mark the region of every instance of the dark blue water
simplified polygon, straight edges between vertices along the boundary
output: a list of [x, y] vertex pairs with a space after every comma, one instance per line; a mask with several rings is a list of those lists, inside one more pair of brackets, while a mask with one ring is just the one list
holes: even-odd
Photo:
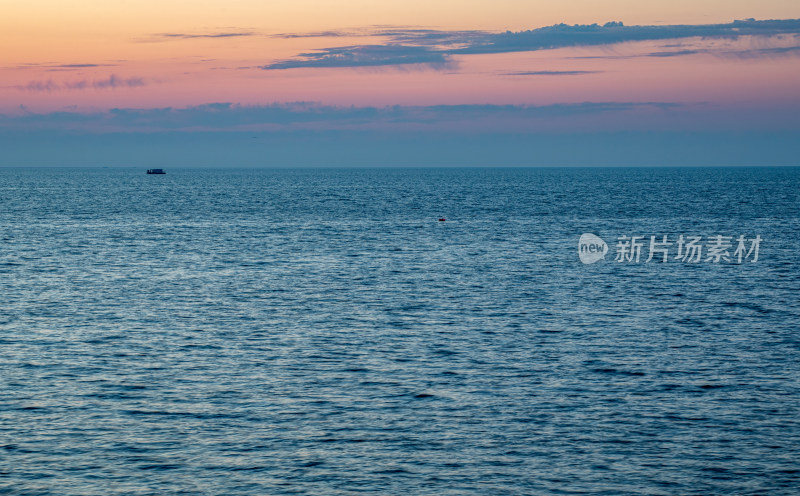
[[[0, 495], [510, 494], [797, 494], [800, 479], [800, 169], [795, 169], [608, 169], [168, 170], [166, 176], [148, 176], [140, 169], [0, 169]], [[614, 262], [614, 246], [621, 235], [762, 237], [758, 262]], [[601, 236], [612, 249], [606, 260], [587, 266], [578, 259], [577, 238], [586, 231]]]

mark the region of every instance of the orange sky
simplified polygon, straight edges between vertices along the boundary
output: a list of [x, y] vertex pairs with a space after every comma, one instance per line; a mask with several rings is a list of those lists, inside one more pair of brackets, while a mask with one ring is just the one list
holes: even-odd
[[[257, 67], [322, 48], [382, 42], [376, 38], [276, 38], [276, 34], [340, 29], [355, 32], [373, 25], [417, 26], [441, 29], [522, 30], [560, 23], [586, 23], [619, 20], [631, 24], [720, 23], [740, 18], [800, 18], [800, 7], [795, 0], [747, 1], [676, 1], [661, 3], [622, 0], [599, 2], [595, 0], [525, 1], [383, 1], [350, 0], [342, 2], [233, 0], [221, 3], [204, 0], [83, 1], [32, 0], [4, 2], [0, 23], [0, 112], [13, 112], [22, 105], [29, 110], [48, 111], [63, 109], [95, 110], [116, 107], [188, 106], [220, 101], [247, 104], [264, 104], [287, 101], [311, 101], [341, 105], [425, 105], [470, 103], [531, 104], [594, 101], [661, 101], [718, 102], [798, 99], [796, 83], [800, 74], [798, 58], [789, 56], [746, 60], [709, 54], [656, 58], [636, 56], [662, 49], [663, 42], [628, 43], [620, 45], [453, 57], [453, 64], [446, 69], [415, 66], [298, 69], [265, 71]], [[251, 36], [222, 38], [164, 38], [164, 34], [201, 35], [244, 32]], [[571, 76], [509, 76], [514, 73], [539, 71], [579, 71]], [[690, 40], [693, 47], [719, 48], [720, 42]], [[773, 39], [768, 46], [790, 46], [795, 40]], [[754, 45], [754, 40], [739, 40], [739, 49]], [[111, 87], [112, 76], [124, 84]]]

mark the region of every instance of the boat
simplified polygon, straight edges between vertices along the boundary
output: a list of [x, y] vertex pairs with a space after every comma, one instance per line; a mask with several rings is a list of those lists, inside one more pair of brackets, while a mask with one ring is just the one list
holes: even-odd
[[147, 172], [147, 174], [166, 174], [166, 172], [162, 169], [148, 169]]

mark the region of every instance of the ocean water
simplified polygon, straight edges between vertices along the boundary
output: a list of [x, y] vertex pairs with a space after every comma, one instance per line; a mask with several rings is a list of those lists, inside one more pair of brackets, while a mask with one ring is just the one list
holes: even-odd
[[[800, 474], [800, 168], [611, 169], [409, 169], [199, 170], [167, 168], [167, 176], [147, 176], [141, 169], [0, 169], [0, 495], [265, 495], [278, 494], [551, 495], [560, 494], [798, 494]], [[677, 261], [677, 237], [701, 236], [707, 250], [714, 236], [731, 236], [730, 260]], [[591, 265], [580, 262], [577, 241], [583, 232], [598, 235], [610, 248], [605, 259]], [[624, 235], [645, 237], [641, 260], [616, 260]], [[645, 261], [651, 236], [673, 242], [668, 261]], [[739, 263], [734, 255], [737, 237], [760, 238], [758, 261], [752, 252]]]

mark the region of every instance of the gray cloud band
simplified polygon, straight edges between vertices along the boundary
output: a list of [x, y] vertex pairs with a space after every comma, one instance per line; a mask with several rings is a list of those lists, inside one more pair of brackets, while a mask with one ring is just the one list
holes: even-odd
[[[800, 38], [800, 19], [778, 20], [756, 20], [750, 19], [724, 24], [648, 26], [626, 26], [619, 22], [610, 22], [603, 25], [570, 25], [562, 24], [519, 32], [492, 33], [480, 31], [446, 31], [422, 29], [377, 29], [368, 34], [388, 40], [383, 44], [367, 44], [343, 47], [323, 48], [315, 52], [300, 54], [293, 58], [279, 61], [260, 67], [266, 70], [302, 68], [391, 66], [409, 64], [423, 64], [443, 68], [453, 63], [452, 56], [462, 54], [484, 54], [533, 51], [566, 47], [607, 45], [626, 42], [692, 38], [737, 38], [743, 36], [770, 37], [789, 34]], [[747, 56], [770, 55], [793, 55], [800, 47], [781, 47], [762, 51], [748, 51]], [[698, 52], [691, 50], [649, 53], [654, 57], [690, 55]], [[352, 37], [353, 33], [340, 32], [310, 33], [307, 37]], [[287, 38], [303, 37], [300, 33], [278, 35]]]

